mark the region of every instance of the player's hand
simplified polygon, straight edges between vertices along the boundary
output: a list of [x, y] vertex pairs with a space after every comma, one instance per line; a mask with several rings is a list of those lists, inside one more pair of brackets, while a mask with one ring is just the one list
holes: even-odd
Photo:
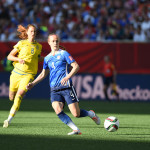
[[20, 64], [25, 64], [25, 61], [22, 59], [20, 59], [18, 60]]
[[27, 84], [29, 85], [26, 86], [26, 89], [31, 90], [33, 88], [34, 84], [31, 82]]
[[67, 86], [67, 83], [69, 79], [69, 78], [66, 77], [61, 80], [61, 84], [65, 86], [66, 84]]

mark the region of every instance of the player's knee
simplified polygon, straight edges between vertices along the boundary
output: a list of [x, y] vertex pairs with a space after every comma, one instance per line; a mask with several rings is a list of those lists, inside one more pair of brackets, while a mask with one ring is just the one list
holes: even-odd
[[62, 109], [60, 108], [53, 108], [56, 114], [60, 114], [58, 113], [62, 112]]
[[80, 116], [80, 112], [74, 112], [73, 115], [74, 117], [79, 118]]
[[12, 101], [14, 100], [14, 96], [10, 95], [9, 96], [9, 100]]
[[10, 98], [9, 96], [9, 100], [12, 101], [15, 99], [11, 97]]

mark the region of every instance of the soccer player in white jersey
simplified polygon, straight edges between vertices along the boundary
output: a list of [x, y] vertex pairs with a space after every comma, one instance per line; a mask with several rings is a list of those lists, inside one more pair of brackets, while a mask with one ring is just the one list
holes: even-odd
[[[49, 44], [51, 48], [51, 52], [44, 58], [43, 70], [42, 71], [36, 79], [32, 82], [28, 84], [27, 89], [30, 89], [45, 78], [48, 74], [50, 74], [49, 78], [50, 84], [50, 95], [52, 106], [55, 112], [61, 121], [70, 127], [73, 131], [69, 133], [68, 134], [68, 135], [72, 135], [77, 134], [77, 135], [81, 134], [80, 130], [79, 129], [73, 122], [70, 117], [66, 114], [65, 114], [63, 110], [65, 102], [66, 102], [68, 106], [70, 111], [74, 117], [84, 117], [89, 116], [98, 126], [100, 123], [100, 118], [96, 115], [94, 111], [91, 110], [89, 111], [84, 110], [79, 108], [78, 100], [74, 87], [73, 88], [71, 77], [77, 73], [79, 69], [79, 65], [77, 63], [67, 51], [59, 48], [59, 41], [60, 43], [59, 37], [55, 34], [50, 34], [48, 37], [48, 44]], [[70, 65], [72, 68], [70, 72], [69, 73], [69, 69]]]

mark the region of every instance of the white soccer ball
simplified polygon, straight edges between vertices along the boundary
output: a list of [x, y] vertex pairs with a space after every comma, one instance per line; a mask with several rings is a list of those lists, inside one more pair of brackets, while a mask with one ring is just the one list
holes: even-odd
[[104, 127], [107, 131], [112, 132], [117, 131], [119, 127], [119, 121], [116, 117], [112, 116], [108, 117], [107, 119], [105, 119], [104, 123]]

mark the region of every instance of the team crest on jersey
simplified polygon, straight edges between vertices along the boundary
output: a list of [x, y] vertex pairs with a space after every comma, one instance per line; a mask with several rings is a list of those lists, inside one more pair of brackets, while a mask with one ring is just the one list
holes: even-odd
[[69, 58], [72, 62], [73, 58], [72, 55], [71, 57], [70, 55]]
[[60, 56], [57, 56], [57, 59], [60, 59]]
[[36, 47], [37, 51], [39, 48], [38, 44]]

